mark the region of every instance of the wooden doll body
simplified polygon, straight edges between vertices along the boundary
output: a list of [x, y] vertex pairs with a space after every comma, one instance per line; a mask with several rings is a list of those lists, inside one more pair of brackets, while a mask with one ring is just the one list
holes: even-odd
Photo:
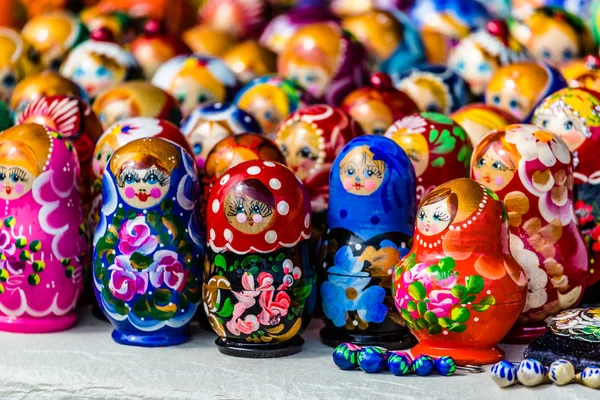
[[309, 240], [311, 233], [311, 219], [310, 204], [305, 190], [289, 169], [282, 165], [271, 161], [255, 160], [242, 163], [228, 170], [214, 187], [209, 198], [207, 224], [208, 247], [204, 275], [203, 297], [205, 310], [212, 328], [219, 336], [216, 343], [220, 352], [234, 356], [258, 358], [285, 356], [300, 352], [303, 342], [300, 333], [308, 323], [315, 304], [316, 292], [315, 276], [309, 260]]
[[192, 157], [184, 148], [172, 142], [155, 137], [134, 140], [117, 150], [112, 156], [103, 176], [102, 208], [94, 239], [93, 279], [97, 302], [115, 329], [112, 336], [117, 343], [149, 347], [180, 344], [190, 339], [189, 325], [201, 300], [201, 264], [204, 254], [202, 239], [195, 210], [199, 191], [197, 174]]

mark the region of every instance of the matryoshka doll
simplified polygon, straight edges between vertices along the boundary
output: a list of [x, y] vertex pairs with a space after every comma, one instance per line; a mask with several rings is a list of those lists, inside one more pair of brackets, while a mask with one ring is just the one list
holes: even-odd
[[305, 107], [293, 113], [283, 121], [275, 136], [275, 142], [280, 148], [286, 158], [287, 165], [302, 182], [309, 196], [313, 213], [313, 240], [319, 238], [326, 231], [326, 214], [329, 201], [329, 179], [332, 164], [337, 155], [348, 142], [354, 138], [363, 134], [362, 128], [347, 114], [339, 108], [321, 104]]
[[0, 172], [1, 184], [0, 197], [5, 206], [0, 210], [2, 246], [2, 264], [0, 270], [0, 331], [27, 333], [41, 333], [65, 330], [74, 325], [77, 318], [75, 309], [84, 287], [84, 267], [87, 257], [87, 241], [79, 188], [80, 168], [75, 150], [59, 133], [37, 124], [23, 124], [6, 130], [0, 134]]
[[573, 161], [567, 145], [556, 135], [544, 129], [531, 125], [509, 125], [485, 136], [475, 150], [471, 162], [471, 174], [477, 181], [493, 190], [504, 203], [507, 210], [510, 229], [510, 249], [517, 262], [522, 266], [528, 279], [526, 303], [518, 322], [505, 340], [513, 342], [529, 342], [546, 331], [543, 322], [546, 318], [566, 309], [576, 306], [582, 295], [588, 278], [587, 257], [586, 247], [576, 222], [573, 207]]
[[205, 164], [208, 154], [217, 142], [228, 136], [248, 132], [261, 133], [261, 128], [257, 121], [249, 114], [231, 103], [212, 103], [200, 107], [194, 110], [189, 117], [182, 122], [181, 129], [192, 149], [196, 164], [200, 174], [203, 174]]
[[368, 69], [365, 50], [353, 37], [334, 22], [320, 22], [303, 26], [291, 37], [278, 57], [278, 73], [285, 77], [296, 81], [318, 102], [323, 102], [333, 106], [339, 105], [345, 96], [355, 89], [364, 85], [368, 80]]
[[10, 98], [18, 82], [28, 76], [34, 75], [42, 71], [43, 68], [40, 61], [40, 57], [35, 49], [21, 38], [17, 32], [9, 28], [0, 27], [0, 100], [7, 102]]
[[102, 28], [92, 32], [90, 39], [78, 45], [70, 52], [60, 68], [61, 75], [74, 81], [86, 91], [90, 99], [93, 99], [100, 93], [122, 82], [142, 77], [141, 70], [132, 54], [116, 43], [112, 42], [113, 36], [107, 28]]
[[277, 75], [270, 75], [257, 78], [242, 87], [235, 97], [234, 101], [236, 105], [253, 116], [260, 124], [264, 133], [270, 136], [274, 135], [281, 122], [290, 114], [300, 108], [305, 106], [310, 102], [310, 98], [302, 88], [293, 81]]
[[223, 60], [236, 75], [239, 80], [243, 85], [256, 78], [276, 72], [276, 54], [261, 45], [255, 40], [249, 40], [238, 44], [233, 47], [222, 56]]
[[518, 119], [508, 112], [504, 110], [494, 106], [481, 103], [474, 103], [462, 107], [450, 115], [452, 119], [460, 125], [464, 129], [468, 136], [472, 145], [476, 146], [486, 134], [496, 129], [509, 125], [519, 123]]
[[460, 41], [450, 54], [448, 60], [448, 67], [460, 75], [466, 82], [470, 92], [475, 98], [481, 98], [496, 70], [502, 66], [527, 58], [524, 48], [511, 36], [506, 25], [503, 21], [492, 21], [487, 24], [485, 28], [472, 33]]
[[99, 94], [92, 104], [92, 108], [98, 117], [104, 130], [116, 123], [129, 118], [140, 117], [148, 117], [167, 120], [178, 126], [181, 121], [181, 113], [175, 99], [167, 92], [147, 82], [139, 81], [132, 81], [119, 84]]
[[573, 60], [581, 58], [594, 51], [594, 43], [591, 33], [585, 23], [577, 16], [563, 9], [555, 7], [539, 7], [521, 21], [515, 21], [511, 26], [511, 31], [516, 39], [520, 41], [535, 58], [556, 67]]
[[332, 0], [330, 5], [331, 9], [336, 15], [341, 16], [359, 15], [371, 11], [378, 9], [385, 10], [395, 10], [393, 9], [404, 11], [410, 8], [413, 2], [412, 0], [366, 0], [358, 2], [355, 0]]
[[426, 354], [433, 357], [450, 356], [460, 365], [470, 364], [479, 365], [494, 363], [504, 358], [504, 353], [497, 346], [516, 321], [524, 305], [527, 292], [527, 277], [509, 250], [509, 238], [506, 211], [497, 195], [490, 189], [468, 178], [461, 178], [447, 182], [431, 191], [423, 200], [418, 211], [413, 244], [410, 252], [394, 270], [393, 289], [395, 305], [420, 344], [411, 349], [411, 354]]
[[[547, 98], [535, 111], [532, 123], [542, 128], [548, 129], [561, 138], [565, 142], [572, 154], [574, 168], [575, 214], [584, 238], [588, 247], [589, 261], [588, 270], [590, 275], [587, 283], [589, 287], [600, 280], [600, 162], [597, 151], [600, 140], [600, 93], [584, 88], [561, 89]], [[598, 303], [598, 298], [593, 289], [587, 291]]]
[[422, 113], [411, 115], [397, 121], [386, 131], [385, 136], [393, 140], [402, 147], [411, 161], [416, 173], [417, 181], [416, 195], [418, 204], [435, 187], [452, 179], [469, 176], [469, 164], [472, 151], [472, 146], [463, 128], [449, 117], [439, 113]]
[[237, 79], [235, 75], [222, 60], [208, 56], [192, 55], [181, 55], [173, 58], [165, 63], [157, 70], [152, 79], [152, 84], [170, 93], [176, 100], [184, 117], [189, 116], [194, 109], [205, 104], [228, 101], [232, 100], [237, 84]]
[[212, 56], [217, 57], [221, 56], [236, 44], [236, 39], [229, 33], [217, 30], [209, 25], [199, 24], [183, 32], [181, 37], [183, 41], [195, 54]]
[[201, 300], [201, 264], [204, 251], [195, 208], [199, 193], [197, 173], [191, 155], [182, 147], [172, 142], [155, 137], [135, 140], [115, 151], [103, 176], [103, 190], [101, 215], [94, 239], [93, 279], [96, 298], [105, 315], [114, 326], [113, 339], [122, 344], [149, 347], [174, 345], [186, 342], [190, 337], [189, 325]]
[[255, 36], [260, 33], [266, 24], [270, 13], [270, 7], [267, 0], [206, 0], [199, 10], [200, 21], [220, 31], [226, 32], [237, 38], [246, 38]]
[[347, 30], [358, 39], [366, 49], [372, 69], [388, 73], [400, 72], [425, 61], [425, 53], [421, 39], [418, 32], [411, 24], [406, 16], [399, 11], [395, 10], [384, 11], [380, 10], [373, 10], [363, 14], [345, 17], [342, 21], [342, 27]]
[[589, 55], [584, 59], [576, 60], [561, 66], [560, 70], [564, 77], [568, 83], [569, 87], [581, 87], [590, 89], [596, 91], [600, 91], [600, 58], [596, 55]]
[[142, 69], [146, 78], [151, 79], [160, 66], [172, 58], [178, 55], [186, 54], [191, 52], [187, 45], [179, 39], [166, 33], [165, 28], [161, 22], [157, 20], [150, 20], [145, 23], [143, 33], [135, 38], [129, 45], [133, 55]]
[[315, 304], [316, 282], [308, 252], [311, 229], [310, 201], [302, 185], [285, 166], [271, 161], [256, 160], [244, 162], [228, 170], [213, 189], [209, 198], [207, 223], [208, 243], [204, 275], [203, 295], [204, 309], [212, 327], [219, 337], [216, 341], [220, 353], [243, 357], [260, 358], [286, 356], [299, 352], [304, 342], [299, 333], [308, 325]]
[[67, 53], [73, 48], [88, 38], [89, 32], [86, 28], [75, 15], [67, 11], [60, 10], [46, 13], [37, 16], [31, 19], [26, 23], [21, 32], [21, 36], [36, 49], [41, 58], [41, 62], [45, 69], [54, 71], [58, 71]]
[[467, 101], [467, 90], [465, 82], [458, 74], [443, 66], [437, 65], [425, 64], [408, 70], [398, 74], [391, 74], [395, 83], [395, 87], [409, 95], [415, 102], [421, 111], [426, 112], [438, 112], [444, 114], [448, 114], [463, 106]]
[[490, 81], [485, 93], [485, 103], [498, 107], [507, 111], [520, 121], [526, 123], [530, 122], [535, 109], [545, 97], [568, 86], [565, 79], [558, 70], [542, 62], [530, 61], [524, 61], [502, 67], [497, 70]]
[[341, 104], [340, 108], [346, 112], [357, 122], [361, 125], [363, 131], [367, 134], [373, 134], [382, 135], [391, 126], [393, 122], [407, 115], [415, 113], [419, 111], [417, 104], [404, 92], [394, 88], [388, 75], [383, 73], [376, 73], [371, 75], [370, 81], [370, 85], [359, 88], [347, 95]]
[[330, 346], [336, 346], [342, 342], [351, 342], [360, 345], [376, 345], [388, 348], [409, 348], [414, 342], [395, 309], [390, 291], [393, 268], [407, 252], [414, 228], [416, 205], [414, 170], [406, 154], [396, 143], [385, 137], [368, 135], [351, 140], [338, 154], [331, 169], [330, 194], [328, 217], [328, 230], [324, 241], [325, 253], [320, 290], [325, 326], [320, 333], [322, 342]]

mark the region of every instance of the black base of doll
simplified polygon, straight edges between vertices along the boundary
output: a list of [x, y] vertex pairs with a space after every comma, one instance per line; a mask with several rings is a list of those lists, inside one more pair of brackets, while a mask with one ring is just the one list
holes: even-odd
[[557, 359], [566, 359], [572, 363], [576, 371], [580, 371], [589, 366], [596, 365], [600, 365], [600, 349], [597, 343], [586, 342], [581, 340], [572, 339], [568, 337], [560, 336], [547, 332], [531, 342], [524, 352], [524, 357], [529, 358], [533, 358], [548, 366]]
[[230, 356], [248, 358], [272, 358], [288, 356], [296, 354], [300, 352], [305, 341], [299, 336], [295, 336], [295, 337], [283, 343], [273, 344], [240, 342], [226, 338], [217, 338], [215, 342], [220, 353]]
[[587, 287], [581, 300], [579, 307], [600, 307], [600, 282], [596, 282], [591, 286]]
[[336, 329], [326, 327], [320, 330], [320, 338], [322, 343], [331, 347], [336, 347], [342, 343], [349, 342], [361, 346], [377, 346], [392, 350], [400, 350], [410, 348], [417, 344], [417, 341], [411, 333], [407, 330], [385, 335], [368, 335], [351, 333], [344, 330]]

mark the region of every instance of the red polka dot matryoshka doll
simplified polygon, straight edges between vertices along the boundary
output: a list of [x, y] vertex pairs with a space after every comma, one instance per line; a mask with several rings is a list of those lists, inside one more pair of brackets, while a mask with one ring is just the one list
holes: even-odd
[[257, 358], [285, 356], [300, 352], [303, 342], [299, 332], [308, 324], [315, 302], [315, 278], [308, 255], [311, 226], [310, 202], [304, 188], [291, 171], [282, 165], [271, 161], [253, 160], [238, 165], [225, 172], [209, 196], [207, 224], [208, 244], [204, 275], [203, 298], [205, 310], [212, 328], [219, 336], [216, 343], [220, 352], [230, 355]]
[[275, 141], [285, 155], [287, 165], [302, 182], [309, 196], [313, 212], [313, 235], [318, 238], [326, 229], [326, 212], [329, 199], [329, 176], [331, 165], [339, 152], [351, 139], [363, 134], [362, 129], [350, 116], [340, 109], [335, 107], [320, 104], [302, 108], [288, 116], [281, 124], [276, 134]]
[[475, 149], [471, 162], [471, 174], [477, 181], [495, 191], [506, 207], [508, 214], [511, 253], [523, 268], [528, 278], [528, 288], [525, 306], [516, 326], [509, 334], [506, 340], [518, 342], [528, 342], [546, 331], [543, 321], [563, 310], [574, 307], [581, 298], [588, 278], [586, 246], [578, 229], [573, 208], [573, 163], [571, 154], [566, 144], [556, 135], [547, 130], [531, 125], [509, 125], [487, 135]]
[[472, 147], [464, 129], [450, 118], [440, 113], [426, 112], [419, 114], [413, 114], [395, 122], [386, 132], [385, 136], [392, 139], [403, 148], [414, 166], [417, 178], [417, 201], [419, 202], [435, 187], [452, 179], [468, 176], [468, 167], [472, 151]]
[[393, 287], [395, 304], [411, 331], [420, 343], [411, 350], [412, 354], [427, 354], [433, 357], [450, 356], [460, 365], [469, 364], [489, 364], [501, 360], [505, 355], [497, 346], [516, 321], [525, 303], [527, 280], [523, 270], [510, 253], [506, 211], [497, 195], [490, 189], [468, 178], [461, 178], [447, 182], [431, 191], [423, 200], [418, 210], [412, 250], [395, 269]]

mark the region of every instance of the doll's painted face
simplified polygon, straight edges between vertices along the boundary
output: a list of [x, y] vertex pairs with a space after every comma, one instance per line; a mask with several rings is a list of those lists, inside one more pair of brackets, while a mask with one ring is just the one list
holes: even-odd
[[427, 236], [430, 236], [438, 234], [446, 229], [452, 223], [452, 212], [450, 211], [446, 197], [439, 200], [439, 201], [423, 205], [419, 210], [417, 216], [417, 227], [420, 233]]
[[224, 206], [224, 211], [229, 224], [237, 230], [247, 234], [257, 234], [264, 231], [272, 225], [274, 221], [274, 200], [272, 195], [266, 186], [256, 179], [248, 179], [234, 186], [226, 196]]
[[332, 78], [326, 70], [317, 65], [298, 65], [291, 61], [287, 69], [287, 77], [294, 80], [316, 98], [322, 97], [330, 83]]
[[168, 191], [170, 182], [170, 175], [153, 165], [148, 168], [143, 169], [132, 167], [125, 167], [116, 178], [119, 193], [126, 203], [133, 207], [140, 209], [144, 209], [152, 207], [159, 203], [164, 198]]
[[305, 121], [299, 120], [287, 126], [280, 132], [276, 141], [286, 158], [287, 165], [296, 175], [299, 179], [303, 180], [309, 177], [318, 166], [319, 154], [319, 136], [314, 126], [310, 123]]
[[[575, 33], [571, 36], [561, 29], [558, 29], [555, 25], [544, 32], [532, 38], [530, 50], [536, 58], [552, 65], [559, 65], [572, 60], [579, 56], [578, 44], [573, 40]], [[553, 23], [551, 20], [549, 23]]]
[[405, 91], [414, 101], [422, 112], [431, 112], [448, 113], [449, 109], [445, 99], [447, 95], [447, 88], [440, 82], [435, 82], [427, 80], [411, 81], [413, 80], [406, 80], [403, 84], [401, 90]]
[[133, 109], [132, 104], [130, 99], [116, 99], [107, 103], [99, 114], [98, 117], [103, 127], [107, 128], [118, 122], [129, 118], [138, 116], [138, 113]]
[[0, 165], [0, 198], [7, 200], [12, 200], [20, 198], [31, 190], [35, 177], [33, 173], [24, 167], [15, 165], [6, 164], [4, 165]]
[[486, 96], [486, 101], [495, 106], [503, 109], [509, 112], [519, 120], [523, 120], [530, 112], [534, 105], [533, 100], [523, 95], [519, 92], [518, 87], [514, 87], [509, 85], [503, 85], [498, 91], [490, 91]]
[[399, 132], [391, 138], [399, 145], [400, 145], [410, 159], [415, 171], [416, 176], [419, 177], [424, 173], [428, 166], [429, 162], [429, 149], [427, 139], [419, 133], [403, 133]]
[[348, 111], [352, 118], [360, 124], [366, 134], [383, 135], [392, 124], [394, 122], [392, 114], [388, 106], [382, 102], [377, 100], [370, 100], [366, 102], [358, 102]]
[[473, 169], [473, 175], [475, 180], [485, 185], [494, 191], [498, 191], [503, 189], [510, 183], [517, 171], [518, 160], [517, 156], [501, 147], [496, 147], [492, 145], [487, 150], [480, 158], [476, 160]]
[[202, 85], [195, 79], [189, 76], [178, 76], [173, 81], [170, 87], [169, 91], [177, 101], [184, 117], [189, 115], [193, 110], [199, 106], [225, 100], [219, 98], [211, 91], [206, 87]]
[[536, 120], [536, 125], [546, 129], [558, 135], [567, 145], [570, 151], [572, 152], [576, 150], [585, 142], [586, 138], [584, 134], [584, 127], [580, 119], [576, 117], [568, 109], [564, 109], [550, 113], [546, 113]]
[[244, 109], [244, 110], [253, 116], [258, 121], [264, 132], [268, 133], [275, 132], [281, 121], [287, 116], [281, 114], [271, 99], [267, 97], [259, 95], [254, 95], [252, 99]]
[[468, 41], [456, 48], [456, 53], [451, 56], [449, 63], [450, 67], [466, 81], [472, 93], [477, 96], [482, 95], [486, 89], [488, 84], [491, 79], [494, 72], [499, 66], [496, 62], [486, 57], [474, 41]]
[[74, 70], [70, 78], [85, 90], [88, 95], [92, 98], [96, 97], [99, 93], [110, 88], [117, 83], [123, 80], [125, 75], [125, 71], [124, 67], [118, 66], [113, 60], [110, 64], [103, 62], [103, 58], [95, 55], [85, 56]]
[[0, 68], [0, 100], [5, 102], [9, 102], [11, 96], [16, 86], [17, 82], [17, 78], [16, 71], [13, 67], [9, 66], [5, 66]]
[[346, 191], [352, 194], [363, 196], [368, 196], [375, 192], [382, 184], [385, 175], [386, 163], [380, 160], [374, 160], [374, 156], [367, 145], [359, 146], [350, 151], [342, 160], [340, 164], [340, 178], [343, 186]]
[[96, 149], [92, 162], [92, 168], [95, 176], [101, 179], [106, 168], [108, 164], [110, 158], [114, 152], [114, 150], [108, 143], [104, 143], [103, 145]]
[[196, 161], [198, 168], [204, 169], [205, 162], [208, 155], [211, 150], [219, 141], [232, 134], [226, 127], [217, 122], [213, 121], [200, 120], [195, 126], [192, 131], [188, 134], [187, 139], [194, 153], [194, 157]]

